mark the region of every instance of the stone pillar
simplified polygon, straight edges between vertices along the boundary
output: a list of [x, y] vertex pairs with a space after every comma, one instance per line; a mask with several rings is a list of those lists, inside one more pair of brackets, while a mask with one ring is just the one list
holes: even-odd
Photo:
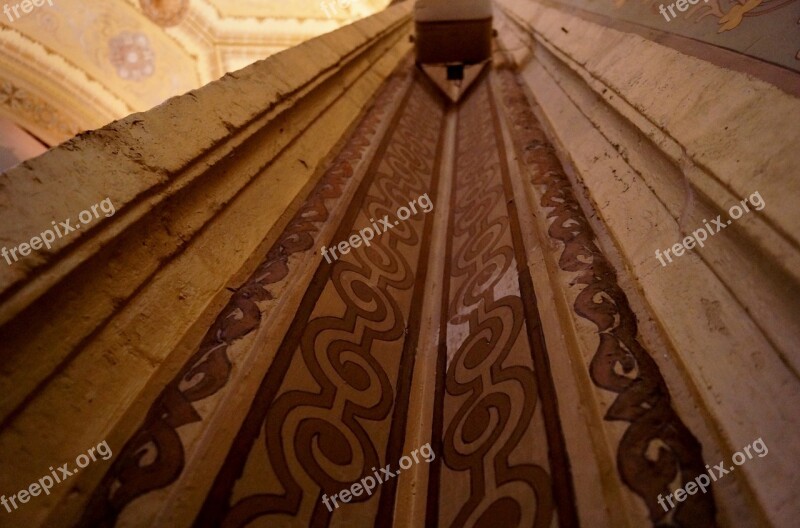
[[[671, 392], [673, 404], [702, 444], [705, 462], [725, 461], [728, 470], [732, 455], [761, 437], [769, 448], [769, 457], [745, 464], [713, 486], [722, 526], [787, 526], [795, 523], [799, 504], [793, 492], [800, 484], [796, 468], [800, 450], [797, 404], [800, 399], [798, 344], [800, 340], [800, 214], [796, 203], [800, 190], [797, 172], [800, 165], [798, 75], [757, 60], [671, 35], [641, 32], [607, 18], [593, 17], [581, 11], [529, 2], [497, 1], [506, 25], [499, 39], [508, 65], [518, 69], [525, 89], [567, 170], [573, 191], [598, 237], [598, 246], [609, 256], [637, 316], [644, 345], [649, 346]], [[600, 460], [613, 450], [612, 462], [625, 453], [606, 418], [606, 438], [592, 442]], [[605, 392], [594, 379], [597, 390], [576, 395], [587, 409], [604, 409]], [[530, 191], [541, 216], [550, 214], [544, 188], [532, 181]], [[583, 337], [573, 366], [592, 358], [594, 341]], [[632, 505], [609, 507], [611, 514], [634, 515], [612, 523], [639, 523]], [[566, 297], [574, 287], [571, 276], [556, 259], [550, 273], [561, 274]], [[586, 446], [576, 439], [571, 449], [584, 454]], [[628, 476], [645, 484], [647, 477], [634, 471]], [[659, 450], [648, 444], [651, 460]], [[628, 492], [613, 500], [628, 501]], [[580, 320], [569, 307], [570, 319]]]
[[[70, 217], [73, 228], [80, 213], [105, 200], [114, 206], [53, 243], [0, 267], [0, 354], [3, 360], [0, 382], [0, 490], [15, 490], [48, 474], [48, 465], [60, 465], [104, 440], [115, 453], [127, 441], [168, 379], [172, 379], [198, 345], [214, 316], [281, 233], [342, 139], [360, 118], [377, 90], [410, 50], [410, 4], [402, 4], [273, 56], [155, 108], [83, 134], [1, 176], [0, 241], [11, 249]], [[64, 526], [77, 522], [90, 493], [108, 468], [98, 462], [13, 513], [14, 524]]]

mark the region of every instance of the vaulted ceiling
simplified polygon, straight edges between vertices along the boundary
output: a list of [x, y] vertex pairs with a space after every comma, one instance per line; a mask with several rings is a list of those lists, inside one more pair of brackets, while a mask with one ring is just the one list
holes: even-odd
[[56, 0], [51, 7], [47, 1], [27, 13], [0, 15], [0, 117], [6, 117], [51, 146], [81, 131], [98, 127], [130, 113], [148, 109], [175, 95], [183, 93], [281, 50], [380, 10], [388, 4], [389, 0]]

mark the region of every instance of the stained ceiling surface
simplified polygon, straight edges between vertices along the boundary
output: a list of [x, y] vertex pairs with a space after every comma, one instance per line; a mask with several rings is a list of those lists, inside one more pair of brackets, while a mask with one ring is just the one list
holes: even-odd
[[389, 0], [41, 0], [43, 5], [25, 11], [11, 3], [7, 12], [0, 13], [0, 117], [5, 117], [49, 145], [57, 144], [81, 131], [96, 128], [131, 113], [148, 109], [175, 95], [188, 91], [270, 55], [385, 8]]

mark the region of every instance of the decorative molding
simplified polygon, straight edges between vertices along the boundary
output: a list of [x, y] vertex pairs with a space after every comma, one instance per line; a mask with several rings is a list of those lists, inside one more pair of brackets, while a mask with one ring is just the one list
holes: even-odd
[[[16, 114], [6, 109], [3, 114], [53, 146], [69, 138], [72, 132], [94, 129], [136, 111], [144, 111], [167, 98], [200, 86], [264, 58], [372, 13], [381, 8], [381, 0], [363, 1], [356, 13], [325, 17], [318, 1], [308, 0], [310, 8], [272, 4], [265, 12], [255, 3], [243, 10], [238, 6], [236, 15], [225, 14], [209, 0], [111, 0], [101, 8], [119, 4], [111, 17], [92, 6], [80, 5], [81, 17], [98, 10], [98, 17], [84, 19], [72, 29], [74, 4], [64, 2], [11, 25], [0, 19], [0, 43], [4, 47], [0, 59], [0, 75], [48, 104], [68, 126], [61, 126], [31, 115]], [[55, 30], [64, 31], [62, 37], [81, 41], [65, 41], [64, 49], [54, 49], [44, 44]], [[184, 73], [180, 83], [172, 76], [175, 71]], [[269, 16], [270, 11], [280, 12], [282, 16]], [[51, 79], [59, 79], [59, 85], [54, 85]], [[294, 9], [298, 16], [287, 16]], [[36, 115], [51, 114], [49, 110]]]
[[[797, 237], [800, 213], [795, 205], [798, 183], [800, 125], [790, 117], [800, 110], [800, 100], [772, 85], [719, 64], [682, 53], [666, 44], [540, 4], [517, 4], [499, 0], [513, 22], [505, 24], [500, 39], [520, 77], [564, 164], [577, 199], [600, 238], [597, 242], [621, 274], [621, 283], [642, 323], [641, 330], [674, 395], [673, 405], [703, 444], [707, 460], [722, 460], [760, 435], [782, 445], [770, 463], [748, 466], [715, 491], [721, 525], [751, 526], [788, 524], [797, 514], [789, 490], [799, 477], [788, 469], [800, 455], [800, 444], [791, 440], [799, 424], [792, 409], [800, 397], [798, 346], [800, 323], [795, 315], [800, 309]], [[664, 268], [653, 253], [679, 241], [757, 190], [767, 206], [742, 217], [702, 247], [698, 246]], [[593, 34], [591, 41], [573, 38], [575, 34]], [[633, 53], [648, 61], [624, 61]]]
[[[4, 48], [0, 58], [0, 76], [16, 91], [22, 91], [28, 99], [36, 102], [26, 106], [11, 108], [7, 106], [4, 115], [32, 133], [51, 146], [60, 143], [80, 132], [102, 126], [119, 116], [130, 113], [134, 110], [115, 95], [101, 82], [94, 79], [82, 69], [58, 54], [12, 28], [1, 28], [0, 33], [0, 44]], [[56, 86], [42, 79], [58, 78], [60, 83]]]
[[560, 250], [557, 266], [569, 277], [570, 297], [574, 299], [573, 309], [576, 316], [591, 322], [595, 329], [596, 349], [591, 358], [589, 369], [592, 382], [600, 389], [617, 394], [605, 414], [605, 420], [627, 422], [627, 426], [617, 446], [617, 467], [622, 481], [644, 500], [654, 526], [715, 527], [716, 509], [712, 493], [689, 496], [673, 510], [665, 512], [657, 502], [658, 494], [668, 494], [677, 478], [683, 485], [705, 472], [701, 445], [672, 406], [669, 390], [658, 366], [640, 340], [637, 318], [617, 280], [617, 273], [597, 244], [595, 235], [575, 196], [570, 182], [538, 122], [520, 85], [521, 81], [509, 70], [500, 72], [500, 85], [517, 153], [548, 219], [547, 235]]
[[190, 0], [140, 0], [140, 5], [145, 15], [152, 21], [158, 25], [164, 27], [174, 26], [182, 22], [189, 8]]
[[83, 130], [81, 125], [64, 115], [55, 107], [40, 97], [16, 85], [11, 80], [3, 78], [0, 73], [0, 112], [23, 128], [31, 132], [51, 145], [55, 144], [75, 135]]

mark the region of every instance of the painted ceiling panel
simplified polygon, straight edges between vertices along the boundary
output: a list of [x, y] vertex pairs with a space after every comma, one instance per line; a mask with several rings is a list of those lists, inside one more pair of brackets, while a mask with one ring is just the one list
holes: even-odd
[[20, 8], [0, 15], [0, 114], [37, 136], [48, 145], [57, 144], [79, 131], [95, 128], [129, 113], [148, 109], [173, 96], [181, 94], [263, 58], [384, 8], [389, 0], [74, 0], [40, 0], [44, 3], [26, 13]]

